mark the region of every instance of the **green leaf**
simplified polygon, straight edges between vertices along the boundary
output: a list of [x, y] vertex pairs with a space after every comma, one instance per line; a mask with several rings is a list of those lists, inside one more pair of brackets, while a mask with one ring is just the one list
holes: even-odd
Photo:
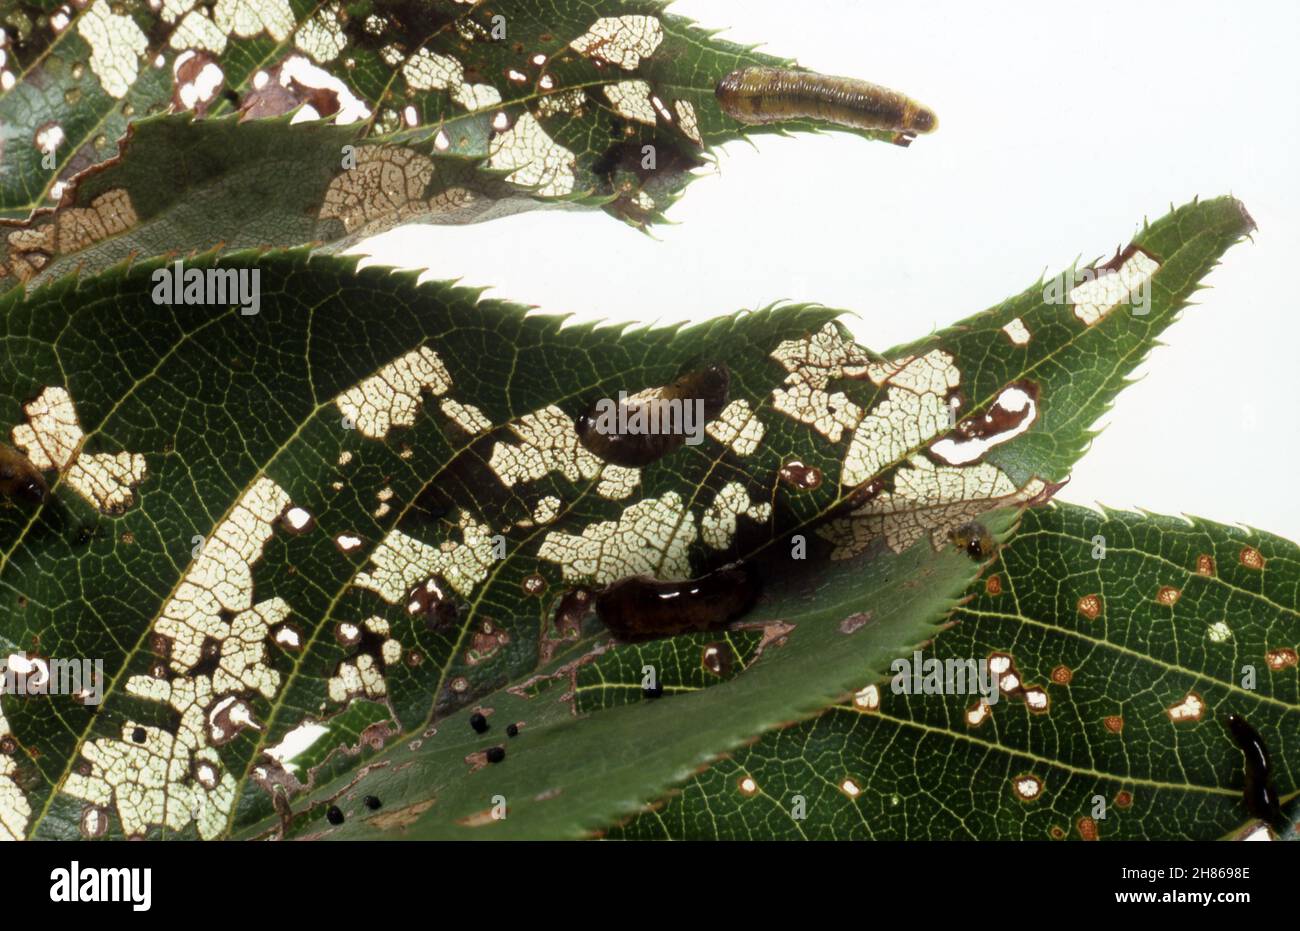
[[[361, 777], [347, 772], [320, 784], [283, 828], [284, 837], [350, 839], [399, 836], [405, 838], [549, 839], [588, 836], [615, 818], [632, 815], [649, 798], [761, 731], [816, 711], [845, 693], [866, 669], [879, 669], [900, 643], [918, 644], [936, 634], [935, 618], [943, 617], [979, 566], [953, 550], [920, 546], [900, 555], [887, 553], [776, 576], [766, 587], [762, 604], [744, 618], [744, 628], [612, 647], [599, 634], [583, 639], [580, 655], [486, 697], [473, 707], [489, 714], [490, 731], [480, 736], [469, 726], [470, 708], [452, 715], [410, 741], [393, 742], [386, 751], [368, 759]], [[648, 699], [642, 690], [647, 668], [652, 667], [664, 696]], [[333, 830], [323, 816], [328, 805], [338, 805], [348, 820]], [[483, 756], [490, 746], [505, 749], [507, 758], [494, 765]], [[251, 837], [282, 827], [276, 821], [253, 826]], [[379, 798], [384, 808], [373, 814], [363, 803], [367, 797]], [[516, 738], [504, 733], [509, 722], [520, 728]]]
[[[772, 734], [686, 783], [660, 807], [612, 833], [620, 837], [767, 837], [955, 839], [1213, 839], [1259, 829], [1243, 799], [1243, 756], [1224, 725], [1227, 714], [1242, 715], [1260, 733], [1271, 753], [1272, 775], [1292, 822], [1300, 817], [1300, 694], [1296, 658], [1300, 642], [1300, 547], [1271, 535], [1210, 522], [1058, 505], [1026, 512], [1015, 537], [969, 592], [970, 598], [926, 655], [942, 661], [1009, 655], [1024, 690], [1044, 690], [1049, 703], [1036, 711], [1021, 692], [1002, 693], [997, 703], [981, 708], [978, 696], [898, 694], [882, 680], [875, 709], [840, 704], [813, 721]], [[835, 790], [838, 781], [850, 776], [864, 788], [854, 800]], [[806, 797], [806, 820], [791, 820], [789, 799], [797, 793]], [[736, 787], [747, 776], [761, 791], [747, 798]]]
[[[636, 226], [657, 222], [718, 144], [763, 132], [813, 131], [821, 124], [799, 119], [746, 126], [723, 114], [713, 92], [718, 79], [740, 67], [791, 63], [716, 38], [650, 0], [544, 3], [507, 0], [490, 6], [445, 1], [320, 3], [303, 0], [219, 0], [215, 5], [171, 0], [155, 12], [144, 2], [91, 1], [56, 29], [59, 15], [48, 3], [12, 3], [0, 17], [6, 36], [3, 69], [15, 86], [0, 95], [0, 231], [0, 279], [51, 280], [78, 266], [97, 271], [133, 253], [349, 242], [402, 222], [468, 223], [540, 206], [599, 207]], [[339, 122], [290, 127], [287, 111], [305, 104]], [[850, 130], [868, 138], [893, 140], [894, 132]]]
[[[761, 569], [768, 588], [751, 621], [806, 618], [802, 631], [725, 684], [748, 708], [717, 712], [714, 697], [671, 697], [701, 728], [691, 739], [665, 743], [651, 724], [616, 739], [662, 757], [643, 773], [622, 767], [607, 794], [563, 793], [536, 822], [587, 830], [748, 735], [812, 712], [885, 651], [918, 642], [963, 580], [948, 539], [956, 525], [1051, 495], [1129, 370], [1224, 250], [1250, 227], [1240, 204], [1226, 199], [1188, 206], [1144, 230], [1139, 240], [1159, 258], [1145, 317], [1116, 308], [1087, 326], [1072, 307], [1044, 304], [1042, 287], [886, 360], [848, 341], [831, 310], [796, 306], [730, 317], [682, 330], [577, 327], [466, 291], [306, 252], [202, 258], [182, 269], [195, 275], [218, 269], [261, 276], [258, 312], [157, 302], [167, 262], [152, 261], [0, 298], [0, 404], [12, 446], [58, 473], [43, 507], [0, 506], [0, 647], [56, 658], [102, 657], [110, 683], [97, 713], [64, 695], [3, 703], [15, 750], [3, 775], [20, 795], [7, 820], [28, 836], [73, 836], [85, 818], [116, 833], [244, 834], [294, 810], [304, 782], [330, 791], [376, 755], [434, 737], [423, 772], [438, 766], [438, 779], [385, 786], [389, 811], [427, 803], [430, 782], [467, 804], [478, 796], [459, 751], [466, 708], [491, 701], [503, 716], [521, 707], [500, 693], [606, 645], [595, 617], [557, 625], [557, 603], [576, 587], [596, 589], [638, 573], [683, 580], [742, 559]], [[729, 402], [703, 440], [636, 469], [615, 466], [580, 448], [572, 422], [598, 400], [666, 385], [681, 374], [722, 363], [731, 371]], [[635, 652], [597, 669], [616, 689], [584, 680], [583, 720], [556, 727], [529, 752], [558, 766], [571, 739], [586, 747], [620, 728], [598, 721], [625, 691]], [[456, 611], [432, 628], [407, 608], [412, 590], [439, 575]], [[296, 774], [263, 755], [313, 722], [329, 731]], [[827, 623], [863, 609], [882, 612], [880, 630], [850, 652]], [[909, 613], [890, 592], [930, 571], [936, 583]], [[984, 454], [963, 459], [986, 413], [999, 423]], [[666, 669], [688, 689], [699, 637]], [[448, 803], [425, 815], [437, 826], [467, 814]], [[956, 398], [963, 425], [951, 431], [939, 415]], [[143, 765], [146, 775], [124, 777], [115, 759]], [[624, 702], [614, 721], [653, 714]], [[1032, 391], [1035, 406], [1016, 405], [1007, 391]], [[823, 585], [834, 597], [808, 606]]]

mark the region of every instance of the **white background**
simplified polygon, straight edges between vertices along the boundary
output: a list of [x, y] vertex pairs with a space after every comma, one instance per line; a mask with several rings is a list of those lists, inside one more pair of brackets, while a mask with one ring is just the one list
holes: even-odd
[[1296, 417], [1300, 337], [1295, 283], [1300, 271], [1300, 5], [1293, 2], [1013, 2], [792, 0], [678, 0], [672, 9], [741, 42], [767, 42], [765, 49], [824, 72], [859, 77], [903, 91], [938, 111], [941, 128], [905, 149], [837, 134], [733, 143], [669, 214], [675, 224], [646, 237], [601, 213], [536, 212], [472, 227], [405, 227], [357, 247], [386, 264], [430, 269], [428, 276], [493, 287], [493, 295], [588, 319], [690, 321], [784, 299], [815, 301], [860, 315], [846, 321], [861, 342], [879, 352], [1002, 301], [1075, 260], [1107, 256], [1130, 239], [1144, 216], [1154, 219], [1194, 197], [1232, 193], [1242, 199], [1260, 227], [1253, 240], [1230, 251], [1193, 308], [1172, 328], [1103, 423], [1109, 425], [1077, 467], [1062, 499], [1244, 523], [1300, 540], [1300, 432]]

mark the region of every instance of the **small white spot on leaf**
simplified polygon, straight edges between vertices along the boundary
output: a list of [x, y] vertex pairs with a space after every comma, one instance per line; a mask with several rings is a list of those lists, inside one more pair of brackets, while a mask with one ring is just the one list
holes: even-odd
[[1002, 327], [1003, 332], [1007, 335], [1013, 344], [1019, 346], [1028, 344], [1031, 338], [1030, 332], [1021, 319], [1017, 317]]
[[1202, 699], [1196, 693], [1190, 693], [1178, 704], [1166, 710], [1171, 720], [1175, 722], [1192, 721], [1199, 720], [1204, 713], [1205, 705]]

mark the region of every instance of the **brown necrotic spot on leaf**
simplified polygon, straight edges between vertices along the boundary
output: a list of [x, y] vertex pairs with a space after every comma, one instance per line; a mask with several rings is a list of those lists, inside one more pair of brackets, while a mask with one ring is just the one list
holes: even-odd
[[539, 646], [540, 662], [544, 664], [548, 662], [560, 645], [567, 641], [575, 641], [580, 637], [584, 619], [588, 617], [594, 608], [594, 595], [590, 590], [583, 588], [576, 588], [565, 593], [558, 601], [552, 622], [543, 633]]
[[221, 746], [231, 741], [243, 730], [250, 727], [260, 729], [256, 723], [249, 705], [244, 701], [234, 696], [228, 696], [217, 701], [207, 712], [207, 737], [212, 746]]
[[397, 734], [397, 728], [389, 722], [380, 721], [367, 726], [359, 736], [359, 746], [377, 750], [382, 749], [387, 740]]
[[880, 496], [888, 486], [884, 479], [872, 479], [854, 487], [844, 498], [844, 502], [836, 509], [837, 514], [845, 514], [866, 506]]
[[714, 642], [705, 645], [702, 650], [701, 659], [701, 664], [704, 669], [716, 676], [725, 677], [731, 672], [733, 660], [733, 651], [727, 643], [721, 642]]
[[1089, 594], [1080, 598], [1077, 605], [1078, 613], [1089, 620], [1095, 620], [1101, 615], [1103, 607], [1101, 597], [1096, 594]]
[[1115, 795], [1114, 802], [1117, 808], [1126, 809], [1131, 807], [1133, 803], [1133, 797], [1132, 793], [1126, 790], [1121, 790]]
[[985, 723], [991, 716], [992, 712], [992, 708], [986, 699], [982, 698], [965, 711], [965, 720], [968, 727], [978, 727]]
[[1017, 799], [1022, 802], [1031, 802], [1037, 799], [1042, 794], [1043, 788], [1042, 780], [1032, 774], [1022, 774], [1012, 778], [1012, 788]]
[[333, 117], [338, 125], [347, 125], [369, 117], [372, 113], [362, 100], [357, 97], [339, 77], [314, 65], [303, 56], [295, 54], [289, 56], [269, 71], [258, 72], [254, 77], [251, 90], [246, 93], [240, 105], [241, 119], [253, 119], [280, 115], [302, 107], [292, 122]]
[[1300, 660], [1295, 649], [1286, 648], [1267, 651], [1266, 661], [1270, 670], [1277, 671], [1296, 666]]
[[1045, 690], [1038, 686], [1031, 686], [1023, 689], [1023, 698], [1027, 706], [1032, 713], [1045, 714], [1050, 710], [1050, 698]]
[[1213, 577], [1216, 571], [1216, 567], [1214, 557], [1208, 554], [1201, 554], [1197, 556], [1196, 567], [1196, 571], [1198, 575]]
[[876, 685], [872, 684], [861, 689], [854, 694], [853, 701], [854, 707], [862, 711], [877, 711], [880, 706], [880, 688]]
[[1158, 604], [1171, 607], [1176, 604], [1181, 596], [1181, 590], [1170, 586], [1161, 586], [1156, 594], [1155, 599]]
[[1064, 665], [1059, 665], [1054, 667], [1050, 675], [1052, 682], [1061, 685], [1067, 685], [1071, 683], [1073, 677], [1073, 673], [1071, 669]]
[[873, 613], [869, 611], [865, 612], [856, 612], [849, 615], [842, 619], [839, 625], [840, 632], [846, 635], [852, 634], [866, 626], [873, 620]]
[[1239, 560], [1242, 565], [1249, 569], [1256, 570], [1262, 570], [1265, 565], [1265, 560], [1261, 552], [1253, 546], [1246, 545], [1242, 547], [1239, 556]]
[[823, 478], [821, 470], [814, 466], [806, 466], [798, 460], [793, 460], [782, 467], [779, 473], [780, 477], [784, 482], [797, 490], [803, 491], [816, 489], [821, 485]]
[[466, 609], [462, 604], [455, 599], [453, 591], [445, 580], [435, 575], [415, 585], [410, 592], [406, 602], [408, 614], [416, 618], [422, 618], [427, 626], [432, 630], [444, 629], [457, 623]]
[[981, 460], [989, 450], [1027, 431], [1037, 419], [1039, 390], [1036, 384], [1027, 381], [1013, 382], [1001, 391], [993, 404], [984, 414], [963, 421], [952, 431], [930, 447], [930, 452], [946, 465], [964, 465]]
[[79, 824], [79, 831], [84, 838], [91, 839], [101, 837], [107, 832], [109, 821], [109, 814], [106, 809], [92, 805], [86, 805], [83, 810]]
[[161, 659], [168, 659], [172, 658], [172, 638], [162, 636], [161, 633], [152, 633], [149, 636], [149, 648], [155, 656]]
[[1167, 709], [1166, 713], [1172, 722], [1177, 723], [1189, 721], [1197, 721], [1201, 719], [1205, 710], [1205, 704], [1202, 698], [1194, 692], [1189, 692], [1179, 703]]
[[489, 619], [484, 619], [479, 630], [474, 632], [471, 636], [471, 641], [465, 655], [465, 661], [467, 665], [474, 666], [489, 660], [499, 652], [511, 639], [509, 633]]
[[335, 636], [339, 643], [345, 647], [353, 647], [361, 642], [362, 634], [360, 626], [355, 623], [349, 621], [345, 621], [337, 624], [335, 628]]
[[1085, 841], [1094, 841], [1098, 839], [1098, 830], [1097, 823], [1090, 817], [1085, 816], [1079, 818], [1076, 822], [1076, 830], [1080, 838]]
[[366, 819], [367, 823], [382, 831], [400, 831], [404, 830], [414, 823], [422, 814], [434, 805], [436, 799], [427, 799], [403, 807], [381, 812]]
[[1002, 582], [1000, 575], [994, 574], [989, 577], [986, 581], [985, 586], [986, 593], [991, 596], [995, 596], [1000, 595], [1003, 589]]
[[495, 748], [490, 748], [487, 750], [480, 750], [472, 752], [464, 757], [464, 761], [469, 767], [469, 773], [472, 774], [485, 768], [490, 763], [489, 754], [490, 750]]
[[757, 795], [759, 788], [757, 783], [752, 776], [747, 774], [739, 778], [737, 785], [741, 794], [747, 798]]
[[466, 827], [476, 828], [490, 825], [500, 820], [496, 814], [494, 808], [487, 808], [456, 820], [456, 824]]
[[205, 759], [197, 758], [192, 761], [191, 774], [193, 779], [206, 789], [211, 790], [216, 788], [220, 779], [220, 767], [218, 763]]
[[1124, 727], [1124, 720], [1122, 716], [1116, 715], [1112, 715], [1104, 718], [1103, 723], [1106, 729], [1112, 733], [1118, 734], [1121, 733]]
[[190, 49], [179, 54], [173, 62], [173, 88], [172, 111], [192, 111], [201, 118], [217, 99], [224, 84], [224, 74], [216, 56], [203, 49]]

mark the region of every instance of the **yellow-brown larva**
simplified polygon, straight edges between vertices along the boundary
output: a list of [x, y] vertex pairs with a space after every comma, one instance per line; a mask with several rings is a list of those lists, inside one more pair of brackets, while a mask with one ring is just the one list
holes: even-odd
[[743, 123], [760, 124], [799, 119], [817, 120], [857, 129], [892, 131], [908, 136], [933, 132], [939, 122], [933, 111], [900, 93], [862, 80], [779, 68], [755, 66], [732, 71], [718, 82], [715, 92], [723, 113]]
[[953, 545], [974, 560], [981, 562], [991, 557], [996, 551], [996, 544], [988, 530], [981, 524], [977, 522], [970, 522], [955, 529], [949, 534], [949, 538]]

